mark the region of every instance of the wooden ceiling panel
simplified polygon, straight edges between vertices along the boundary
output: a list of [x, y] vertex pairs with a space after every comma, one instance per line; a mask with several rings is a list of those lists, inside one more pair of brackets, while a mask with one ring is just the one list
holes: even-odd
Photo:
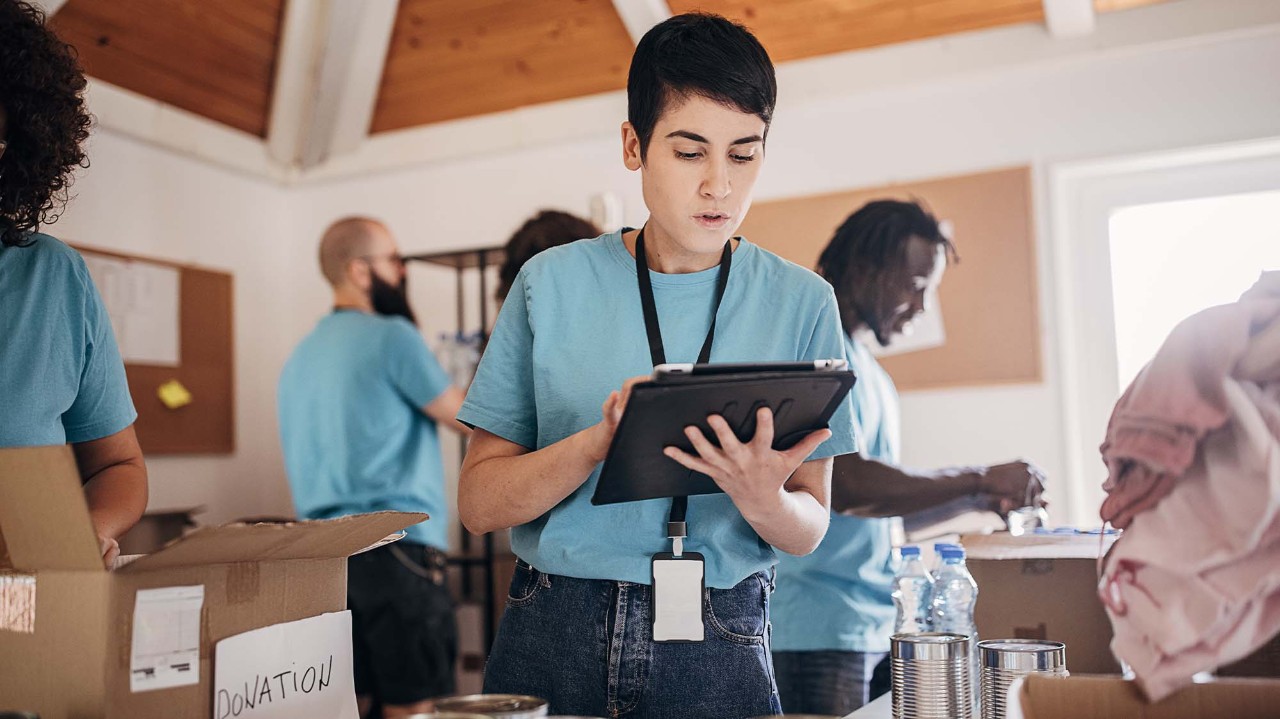
[[62, 39], [77, 47], [86, 74], [261, 137], [266, 136], [277, 46], [285, 0], [70, 0], [49, 23]]
[[1042, 0], [667, 0], [673, 14], [701, 10], [724, 15], [744, 24], [756, 34], [775, 63], [933, 37], [954, 33], [1044, 20]]
[[629, 62], [634, 46], [610, 0], [409, 0], [401, 0], [371, 129], [375, 133], [625, 88]]

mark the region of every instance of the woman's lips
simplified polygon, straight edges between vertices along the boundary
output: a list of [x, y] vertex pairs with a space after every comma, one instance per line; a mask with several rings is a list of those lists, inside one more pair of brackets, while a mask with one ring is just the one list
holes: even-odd
[[727, 225], [730, 219], [728, 215], [724, 214], [720, 214], [707, 213], [693, 216], [694, 220], [701, 226], [707, 229], [720, 229]]

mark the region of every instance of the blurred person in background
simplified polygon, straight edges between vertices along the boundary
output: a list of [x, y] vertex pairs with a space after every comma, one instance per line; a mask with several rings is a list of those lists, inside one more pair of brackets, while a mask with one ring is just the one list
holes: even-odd
[[469, 434], [454, 418], [464, 397], [423, 341], [405, 294], [405, 269], [395, 239], [385, 225], [370, 218], [350, 217], [335, 221], [325, 232], [319, 246], [319, 266], [333, 293], [333, 308], [297, 346], [282, 369], [278, 390], [278, 410], [283, 453], [297, 515], [314, 520], [382, 510], [425, 512], [431, 519], [408, 528], [403, 540], [349, 558], [347, 602], [352, 613], [355, 685], [362, 717], [379, 704], [386, 719], [432, 710], [434, 698], [454, 693], [457, 631], [453, 605], [445, 579], [449, 509], [446, 502], [438, 426]]
[[555, 210], [542, 210], [528, 220], [510, 237], [505, 246], [505, 260], [499, 271], [499, 285], [496, 291], [496, 297], [500, 303], [505, 300], [520, 270], [528, 260], [542, 251], [582, 239], [596, 238], [602, 232], [591, 222], [566, 212]]
[[787, 713], [846, 715], [888, 690], [887, 653], [896, 613], [890, 590], [894, 575], [893, 536], [901, 515], [913, 531], [967, 512], [989, 510], [1004, 514], [1025, 504], [1039, 505], [1043, 476], [1035, 466], [1019, 461], [986, 467], [957, 467], [923, 472], [900, 467], [900, 418], [898, 394], [890, 377], [868, 350], [870, 341], [886, 347], [926, 309], [926, 301], [941, 281], [947, 264], [957, 256], [936, 218], [916, 202], [882, 200], [870, 202], [845, 220], [819, 259], [819, 272], [834, 287], [846, 340], [846, 358], [858, 379], [852, 391], [858, 453], [836, 457], [832, 483], [832, 515], [829, 531], [814, 553], [801, 557], [782, 556], [778, 565], [778, 587], [773, 599], [774, 659], [782, 705]]

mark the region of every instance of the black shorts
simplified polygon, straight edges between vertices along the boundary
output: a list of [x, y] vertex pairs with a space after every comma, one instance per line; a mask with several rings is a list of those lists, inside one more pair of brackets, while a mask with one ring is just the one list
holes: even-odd
[[453, 604], [445, 579], [445, 557], [440, 551], [420, 544], [402, 541], [350, 557], [348, 564], [348, 606], [352, 613], [354, 676], [356, 695], [373, 697], [385, 705], [406, 705], [454, 693], [458, 638]]

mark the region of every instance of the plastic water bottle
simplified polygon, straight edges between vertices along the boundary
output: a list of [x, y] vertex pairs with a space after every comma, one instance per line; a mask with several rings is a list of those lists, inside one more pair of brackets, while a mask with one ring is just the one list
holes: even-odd
[[942, 565], [942, 549], [949, 547], [959, 547], [960, 545], [954, 543], [940, 542], [936, 542], [933, 546], [934, 552], [930, 562], [928, 563], [927, 568], [931, 575], [936, 579], [937, 574]]
[[920, 548], [916, 546], [905, 546], [901, 548], [902, 563], [894, 578], [892, 588], [892, 597], [897, 610], [897, 617], [895, 623], [895, 633], [929, 632], [930, 616], [930, 597], [933, 578], [923, 564]]
[[[978, 636], [974, 618], [974, 611], [978, 594], [978, 588], [965, 563], [965, 550], [957, 545], [941, 546], [940, 553], [942, 562], [934, 577], [931, 600], [931, 614], [934, 631], [960, 634], [970, 636], [970, 687], [977, 689], [979, 676], [977, 644]], [[975, 690], [974, 701], [978, 697]]]

